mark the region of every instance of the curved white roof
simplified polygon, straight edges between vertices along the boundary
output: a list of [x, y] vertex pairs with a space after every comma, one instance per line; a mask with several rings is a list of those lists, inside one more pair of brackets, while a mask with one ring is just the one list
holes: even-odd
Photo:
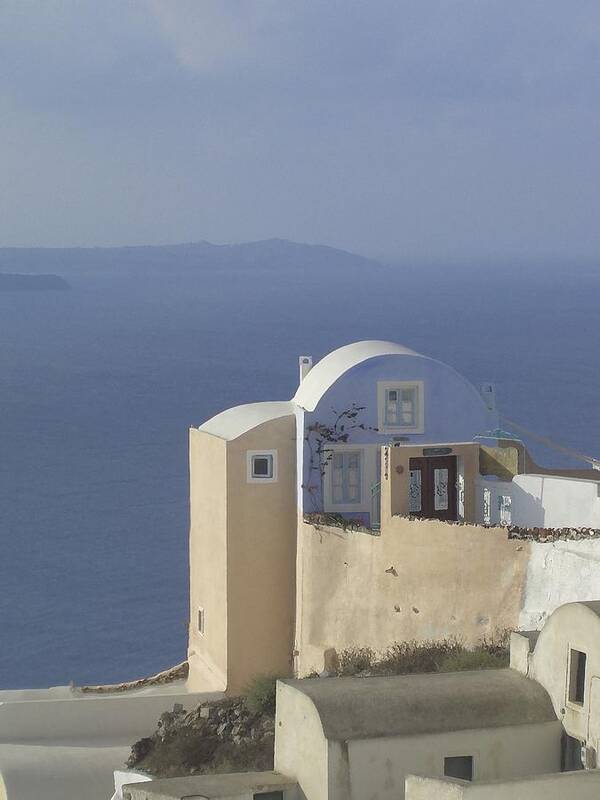
[[344, 373], [353, 367], [369, 359], [380, 356], [393, 355], [407, 355], [428, 358], [401, 345], [392, 342], [373, 340], [358, 342], [341, 347], [331, 352], [317, 363], [310, 371], [300, 385], [294, 398], [295, 403], [307, 411], [313, 411], [324, 394]]
[[216, 415], [199, 427], [200, 430], [229, 441], [237, 438], [257, 426], [264, 423], [278, 418], [295, 414], [295, 404], [291, 400], [281, 402], [261, 402], [236, 406], [228, 409]]

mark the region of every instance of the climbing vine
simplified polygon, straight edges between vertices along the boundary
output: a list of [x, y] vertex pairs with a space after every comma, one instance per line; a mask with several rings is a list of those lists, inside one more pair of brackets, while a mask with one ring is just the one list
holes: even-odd
[[317, 491], [323, 496], [323, 482], [327, 467], [335, 454], [330, 445], [348, 442], [352, 430], [369, 430], [377, 432], [377, 428], [371, 427], [360, 421], [360, 415], [367, 408], [353, 403], [350, 407], [340, 412], [332, 409], [334, 419], [331, 425], [315, 422], [308, 426], [305, 437], [309, 453], [307, 483], [302, 486], [309, 493], [314, 511], [318, 510]]

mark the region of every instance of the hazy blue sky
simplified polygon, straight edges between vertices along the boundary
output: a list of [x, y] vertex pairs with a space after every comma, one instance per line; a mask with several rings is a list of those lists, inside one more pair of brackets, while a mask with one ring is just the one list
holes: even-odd
[[224, 242], [276, 237], [332, 244], [367, 254], [421, 259], [535, 256], [595, 257], [600, 246], [600, 4], [599, 0], [174, 0], [4, 0], [0, 6], [0, 245], [70, 245], [177, 242], [203, 239]]

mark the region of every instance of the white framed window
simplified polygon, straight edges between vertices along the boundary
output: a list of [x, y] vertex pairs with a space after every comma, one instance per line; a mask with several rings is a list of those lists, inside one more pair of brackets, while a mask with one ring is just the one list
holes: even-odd
[[331, 482], [332, 504], [339, 505], [360, 504], [362, 499], [362, 451], [358, 450], [340, 451], [332, 453], [331, 466], [332, 477]]
[[424, 433], [424, 386], [423, 381], [404, 381], [400, 382], [378, 382], [378, 428], [380, 432], [387, 433], [397, 432], [410, 433]]
[[198, 610], [197, 622], [198, 626], [198, 630], [200, 634], [204, 635], [205, 629], [205, 612], [203, 608], [199, 607]]
[[377, 457], [379, 450], [378, 445], [354, 445], [349, 444], [332, 444], [328, 450], [328, 459], [325, 467], [324, 482], [324, 510], [332, 512], [371, 512], [371, 486], [376, 482]]
[[251, 450], [247, 452], [247, 482], [252, 483], [271, 483], [277, 481], [277, 450]]

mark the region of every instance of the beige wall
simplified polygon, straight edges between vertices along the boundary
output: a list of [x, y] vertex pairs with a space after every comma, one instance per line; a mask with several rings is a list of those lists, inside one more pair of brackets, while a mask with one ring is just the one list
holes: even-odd
[[417, 776], [407, 777], [405, 800], [565, 800], [570, 797], [579, 800], [596, 800], [600, 795], [600, 774], [593, 772], [576, 772], [547, 775], [537, 775], [531, 778], [490, 784], [463, 784], [456, 781], [425, 778]]
[[[189, 437], [190, 497], [190, 529], [189, 546], [190, 568], [190, 609], [188, 655], [190, 667], [188, 684], [193, 691], [225, 689], [227, 683], [227, 499], [226, 494], [227, 456], [225, 440], [192, 428]], [[205, 612], [205, 634], [201, 635], [198, 629], [198, 610], [201, 606]]]
[[274, 767], [277, 772], [290, 776], [297, 780], [300, 788], [299, 796], [301, 800], [328, 800], [332, 795], [328, 795], [328, 746], [316, 708], [308, 697], [287, 684], [279, 682], [277, 686], [275, 757]]
[[[188, 683], [195, 690], [221, 688], [233, 693], [241, 691], [253, 676], [263, 673], [291, 674], [292, 660], [295, 594], [296, 520], [295, 417], [287, 416], [267, 422], [231, 441], [194, 429], [190, 430], [190, 621], [189, 644], [190, 675]], [[247, 480], [247, 454], [249, 450], [277, 450], [277, 481], [251, 484]], [[205, 634], [198, 632], [198, 610], [201, 606], [205, 613]]]
[[[227, 448], [228, 522], [227, 582], [228, 604], [228, 692], [240, 691], [252, 677], [267, 672], [289, 677], [293, 664], [293, 636], [295, 605], [296, 526], [297, 522], [295, 417], [287, 416], [263, 424], [229, 443]], [[263, 449], [277, 451], [277, 481], [272, 483], [248, 483], [246, 479], [246, 451]]]
[[341, 649], [353, 645], [367, 645], [382, 650], [395, 641], [433, 639], [454, 635], [472, 644], [498, 630], [517, 627], [521, 607], [530, 545], [525, 541], [509, 540], [504, 529], [487, 529], [474, 525], [453, 525], [433, 520], [411, 520], [389, 515], [389, 482], [382, 481], [382, 524], [380, 536], [301, 524], [299, 534], [299, 567], [302, 578], [299, 593], [296, 647], [298, 672], [302, 676], [314, 669], [323, 670], [323, 652], [329, 648]]
[[[481, 781], [519, 777], [536, 773], [558, 771], [560, 767], [560, 749], [561, 727], [559, 722], [536, 724], [422, 736], [350, 741], [349, 746], [351, 800], [402, 800], [404, 796], [405, 778], [410, 772], [435, 777], [443, 777], [444, 756], [474, 755], [474, 780]], [[342, 795], [330, 795], [331, 799], [342, 800]]]
[[[392, 513], [398, 515], [408, 515], [409, 464], [411, 458], [422, 457], [423, 453], [423, 445], [418, 446], [404, 446], [384, 448], [382, 468], [382, 491], [386, 482], [391, 492], [390, 500]], [[475, 521], [476, 517], [476, 482], [479, 476], [479, 445], [472, 443], [464, 444], [448, 444], [452, 451], [450, 455], [457, 456], [462, 467], [465, 480], [464, 493], [464, 520]]]

